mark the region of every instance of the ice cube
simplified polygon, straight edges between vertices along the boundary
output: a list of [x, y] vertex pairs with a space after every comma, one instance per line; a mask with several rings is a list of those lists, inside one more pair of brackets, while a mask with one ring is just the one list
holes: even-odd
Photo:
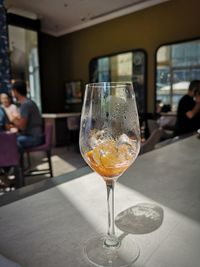
[[105, 142], [110, 141], [108, 140], [112, 140], [112, 135], [109, 129], [103, 129], [105, 130], [96, 131], [92, 131], [91, 136], [89, 140], [90, 147], [93, 148], [94, 148]]
[[137, 144], [136, 140], [130, 139], [126, 134], [122, 134], [119, 138], [117, 144], [116, 142], [116, 146], [117, 148], [119, 153], [122, 152], [124, 152], [126, 154], [125, 157], [132, 157], [136, 155], [137, 151]]

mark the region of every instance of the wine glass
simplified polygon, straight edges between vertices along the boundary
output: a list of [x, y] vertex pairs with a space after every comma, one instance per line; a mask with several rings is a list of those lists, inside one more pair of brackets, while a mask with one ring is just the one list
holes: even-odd
[[128, 236], [122, 237], [116, 235], [115, 231], [114, 216], [114, 186], [119, 176], [123, 174], [135, 160], [139, 152], [140, 146], [140, 130], [137, 110], [135, 96], [133, 89], [132, 83], [118, 82], [120, 83], [108, 82], [86, 84], [86, 88], [82, 110], [79, 142], [81, 154], [88, 165], [105, 180], [107, 191], [108, 225], [108, 230], [107, 235], [98, 236], [88, 241], [84, 250], [85, 254], [90, 262], [97, 266], [113, 266], [115, 267], [128, 266], [138, 258], [139, 254], [139, 248]]

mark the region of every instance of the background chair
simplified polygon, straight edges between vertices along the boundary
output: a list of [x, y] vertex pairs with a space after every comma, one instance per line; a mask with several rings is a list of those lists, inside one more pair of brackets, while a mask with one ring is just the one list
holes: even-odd
[[51, 158], [52, 141], [53, 129], [53, 125], [48, 123], [46, 123], [45, 126], [45, 143], [39, 146], [25, 149], [25, 153], [29, 154], [28, 155], [28, 167], [31, 167], [31, 163], [30, 156], [31, 153], [40, 152], [45, 152], [47, 157], [48, 167], [49, 168], [41, 170], [35, 169], [30, 170], [24, 175], [27, 176], [33, 176], [38, 175], [49, 174], [51, 178], [52, 176], [53, 178], [53, 172]]
[[15, 183], [16, 188], [18, 188], [24, 186], [24, 178], [20, 163], [20, 156], [17, 145], [16, 134], [14, 133], [5, 132], [1, 132], [0, 135], [0, 167], [4, 168], [7, 167], [14, 167]]
[[150, 136], [153, 132], [153, 131], [158, 129], [159, 127], [159, 126], [156, 120], [152, 119], [148, 119], [147, 121], [147, 125], [149, 132]]
[[156, 144], [159, 143], [163, 135], [164, 131], [162, 128], [158, 128], [160, 129], [155, 129], [151, 134], [147, 140], [141, 145], [140, 154], [140, 155], [150, 151], [154, 149], [155, 149]]
[[175, 116], [161, 116], [160, 119], [156, 120], [150, 119], [147, 120], [147, 124], [150, 135], [151, 136], [156, 129], [158, 133], [159, 131], [157, 130], [162, 129], [163, 129], [163, 133], [161, 139], [160, 137], [160, 142], [162, 139], [162, 141], [173, 137], [174, 133], [173, 129], [174, 129], [175, 122], [176, 118]]

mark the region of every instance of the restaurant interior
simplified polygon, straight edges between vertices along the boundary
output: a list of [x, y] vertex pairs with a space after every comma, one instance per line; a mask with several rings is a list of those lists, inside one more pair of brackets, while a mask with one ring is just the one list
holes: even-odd
[[[36, 104], [42, 120], [44, 142], [37, 145], [24, 148], [19, 147], [18, 138], [22, 129], [1, 128], [1, 108], [0, 115], [0, 267], [74, 267], [98, 266], [113, 267], [131, 266], [140, 267], [199, 267], [200, 225], [200, 169], [199, 165], [200, 129], [200, 35], [199, 18], [200, 2], [196, 0], [185, 1], [181, 0], [66, 0], [50, 1], [0, 0], [0, 96], [10, 92], [14, 101], [13, 87], [16, 81], [25, 81], [27, 88], [27, 98]], [[125, 158], [132, 163], [123, 168], [111, 140], [104, 142], [102, 132], [107, 130], [97, 127], [98, 133], [92, 125], [101, 125], [101, 120], [106, 124], [109, 119], [109, 112], [115, 114], [120, 131], [126, 124], [118, 121], [132, 119], [127, 127], [127, 136], [122, 130], [119, 140], [124, 142], [120, 152], [117, 142], [117, 153], [133, 153]], [[182, 133], [177, 131], [181, 99], [187, 95], [192, 81], [198, 81], [199, 85], [191, 98], [194, 104], [188, 120], [196, 123], [192, 130], [186, 130], [189, 124], [184, 125]], [[118, 102], [107, 103], [96, 110], [94, 106], [107, 97], [103, 95], [112, 82], [116, 84], [115, 98], [121, 96], [127, 107], [125, 117], [117, 117]], [[124, 83], [128, 92], [129, 83], [133, 89], [131, 97], [136, 106], [136, 112], [132, 115], [128, 100], [118, 89]], [[88, 94], [91, 82], [98, 92], [101, 85], [104, 89], [95, 100], [96, 93]], [[90, 140], [92, 134], [101, 139], [100, 145], [94, 145], [95, 140]], [[87, 142], [93, 142], [92, 150], [86, 150]], [[107, 232], [107, 235], [99, 239], [91, 237]], [[16, 104], [20, 115], [22, 102]], [[2, 96], [0, 97], [0, 105], [4, 111]], [[135, 152], [129, 152], [134, 144]], [[91, 100], [89, 112], [86, 107]], [[115, 183], [115, 206], [114, 210], [114, 187]], [[91, 126], [91, 131], [88, 137], [87, 132]], [[112, 131], [117, 126], [112, 123]], [[134, 137], [130, 135], [133, 127]]]

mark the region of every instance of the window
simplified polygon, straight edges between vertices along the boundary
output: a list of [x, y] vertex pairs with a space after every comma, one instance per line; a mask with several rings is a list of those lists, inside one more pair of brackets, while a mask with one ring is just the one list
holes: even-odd
[[135, 92], [137, 101], [138, 109], [140, 115], [145, 114], [146, 110], [146, 53], [142, 50], [135, 50], [111, 55], [109, 55], [92, 59], [90, 63], [90, 82], [109, 82], [107, 81], [116, 82], [133, 82]]
[[187, 93], [188, 88], [190, 81], [196, 79], [200, 79], [200, 40], [191, 41], [174, 44], [166, 45], [159, 48], [157, 52], [156, 59], [157, 68], [156, 87], [156, 99], [157, 101], [161, 100], [165, 105], [170, 105], [172, 111], [176, 111], [178, 103], [180, 99], [183, 95]]
[[27, 81], [28, 96], [36, 102], [40, 110], [42, 110], [41, 101], [40, 75], [39, 53], [38, 42], [38, 34], [40, 30], [40, 24], [39, 20], [34, 20], [23, 17], [10, 13], [7, 14], [8, 28], [9, 50], [11, 70], [11, 79], [14, 80], [21, 79]]

